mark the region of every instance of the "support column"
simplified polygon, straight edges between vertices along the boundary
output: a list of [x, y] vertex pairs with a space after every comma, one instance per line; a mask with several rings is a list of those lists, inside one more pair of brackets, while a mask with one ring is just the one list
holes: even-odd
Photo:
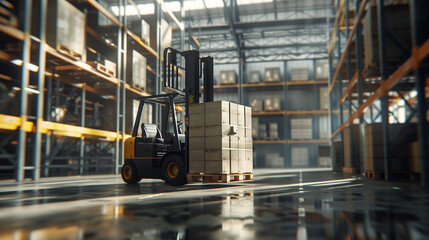
[[27, 136], [25, 127], [27, 120], [27, 109], [28, 99], [27, 90], [30, 76], [29, 71], [30, 56], [31, 44], [30, 32], [31, 28], [31, 18], [32, 0], [25, 0], [25, 14], [24, 31], [25, 37], [23, 45], [22, 54], [22, 61], [23, 59], [22, 68], [21, 84], [20, 107], [20, 113], [21, 123], [19, 128], [18, 143], [17, 152], [16, 181], [20, 182], [24, 179], [25, 175], [26, 146]]
[[[85, 127], [85, 109], [86, 103], [85, 105], [86, 99], [86, 92], [85, 88], [86, 84], [84, 83], [82, 87], [81, 106], [81, 127]], [[85, 153], [85, 147], [84, 136], [81, 136], [80, 141], [80, 147], [79, 166], [79, 175], [83, 175], [84, 155], [85, 157], [84, 151]]]
[[[385, 96], [380, 99], [382, 104], [381, 108], [382, 114], [383, 138], [384, 143], [385, 169], [385, 181], [391, 180], [391, 165], [390, 148], [389, 125], [389, 97], [387, 92]], [[385, 50], [385, 26], [384, 17], [383, 0], [377, 0], [378, 25], [379, 45], [380, 70], [382, 82], [386, 80], [388, 76], [387, 75], [386, 67]]]
[[[415, 74], [417, 90], [417, 102], [418, 124], [419, 151], [421, 171], [421, 185], [426, 188], [429, 187], [429, 139], [427, 113], [427, 107], [425, 92], [425, 88], [426, 84], [425, 79], [425, 73], [427, 74], [421, 66], [420, 68], [416, 69]], [[427, 30], [427, 22], [429, 19], [427, 12], [429, 9], [429, 5], [428, 1], [412, 0], [410, 5], [412, 28], [413, 51], [422, 44], [429, 38], [429, 34]]]
[[39, 94], [38, 92], [37, 101], [36, 126], [35, 138], [34, 149], [34, 161], [33, 180], [37, 181], [40, 177], [41, 156], [42, 148], [42, 135], [41, 130], [43, 119], [44, 98], [45, 78], [45, 73], [46, 55], [45, 50], [46, 34], [46, 18], [47, 4], [47, 0], [41, 0], [40, 3], [40, 34], [39, 57], [38, 85]]
[[[121, 24], [118, 28], [118, 35], [117, 42], [118, 40], [117, 55], [117, 69], [118, 83], [116, 89], [116, 125], [115, 129], [116, 131], [115, 150], [114, 173], [115, 175], [118, 174], [118, 168], [121, 161], [122, 163], [121, 150], [121, 142], [119, 138], [120, 134], [121, 110], [121, 84], [123, 84], [125, 80], [122, 76], [123, 76], [122, 71], [123, 67], [122, 66], [122, 62], [127, 60], [122, 56], [126, 53], [123, 52], [123, 46], [122, 42], [123, 38], [123, 34], [127, 34], [125, 32], [123, 33], [123, 28]], [[119, 11], [119, 19], [122, 25], [122, 12], [123, 11]], [[118, 6], [123, 6], [123, 0], [118, 0]]]

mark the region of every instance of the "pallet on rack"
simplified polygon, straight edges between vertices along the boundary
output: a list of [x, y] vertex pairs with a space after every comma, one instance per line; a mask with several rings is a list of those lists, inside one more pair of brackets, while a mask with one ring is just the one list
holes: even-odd
[[417, 172], [401, 171], [395, 171], [397, 172], [393, 172], [392, 175], [393, 179], [399, 180], [410, 181], [420, 181], [421, 177], [421, 174]]
[[18, 27], [18, 20], [17, 16], [8, 10], [7, 8], [0, 6], [0, 23], [6, 25], [12, 26], [14, 27]]
[[253, 180], [253, 173], [228, 174], [217, 174], [197, 173], [189, 173], [187, 176], [188, 183], [200, 182], [205, 183], [227, 183], [234, 182], [249, 181]]
[[116, 70], [114, 69], [109, 69], [104, 65], [96, 61], [88, 61], [87, 64], [91, 66], [97, 70], [98, 71], [106, 75], [111, 77], [115, 77], [116, 73]]
[[342, 169], [344, 173], [352, 174], [356, 174], [359, 173], [359, 169], [354, 167], [343, 167]]
[[377, 180], [385, 178], [384, 177], [384, 173], [385, 175], [384, 171], [365, 171], [365, 176], [366, 178], [375, 179]]
[[58, 44], [57, 49], [59, 52], [72, 58], [76, 60], [83, 60], [83, 58], [82, 54], [79, 53], [74, 51], [68, 47], [64, 45], [60, 44]]

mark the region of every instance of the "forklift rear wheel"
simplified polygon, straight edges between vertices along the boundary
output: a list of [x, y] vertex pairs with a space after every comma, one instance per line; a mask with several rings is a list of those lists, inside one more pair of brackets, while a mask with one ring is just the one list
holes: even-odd
[[134, 184], [138, 182], [139, 182], [140, 178], [138, 176], [137, 169], [134, 163], [129, 161], [128, 161], [124, 163], [121, 173], [123, 181], [129, 184]]
[[187, 171], [185, 166], [184, 161], [180, 156], [175, 154], [171, 154], [166, 157], [163, 162], [162, 167], [162, 172], [163, 178], [167, 184], [174, 186], [179, 186], [183, 185], [187, 183], [186, 174], [187, 176]]

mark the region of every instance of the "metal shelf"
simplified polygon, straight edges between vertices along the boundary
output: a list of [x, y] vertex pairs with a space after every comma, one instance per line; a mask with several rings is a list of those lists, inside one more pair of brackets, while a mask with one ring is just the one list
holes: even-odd
[[25, 33], [18, 29], [12, 26], [4, 25], [5, 24], [0, 24], [0, 32], [14, 38], [18, 40], [23, 41], [25, 40]]

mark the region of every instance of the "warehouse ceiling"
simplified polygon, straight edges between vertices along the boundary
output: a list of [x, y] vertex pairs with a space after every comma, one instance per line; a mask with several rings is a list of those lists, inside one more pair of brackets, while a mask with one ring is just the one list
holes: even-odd
[[[210, 55], [214, 57], [216, 63], [231, 63], [238, 62], [240, 58], [247, 62], [274, 61], [297, 59], [327, 58], [328, 29], [334, 19], [333, 0], [203, 0], [183, 0], [184, 12], [180, 12], [181, 1], [165, 1], [163, 7], [167, 11], [173, 12], [179, 20], [183, 20], [185, 27], [185, 49], [197, 47], [191, 39], [193, 35], [201, 44], [199, 48], [202, 55]], [[134, 0], [137, 7], [130, 5], [125, 9], [129, 18], [154, 14], [155, 8], [153, 1]], [[180, 28], [174, 22], [169, 21], [174, 28], [173, 35], [173, 47], [180, 48], [181, 40]], [[109, 0], [112, 5], [112, 10], [118, 14], [117, 0]], [[166, 20], [171, 20], [166, 13]]]

